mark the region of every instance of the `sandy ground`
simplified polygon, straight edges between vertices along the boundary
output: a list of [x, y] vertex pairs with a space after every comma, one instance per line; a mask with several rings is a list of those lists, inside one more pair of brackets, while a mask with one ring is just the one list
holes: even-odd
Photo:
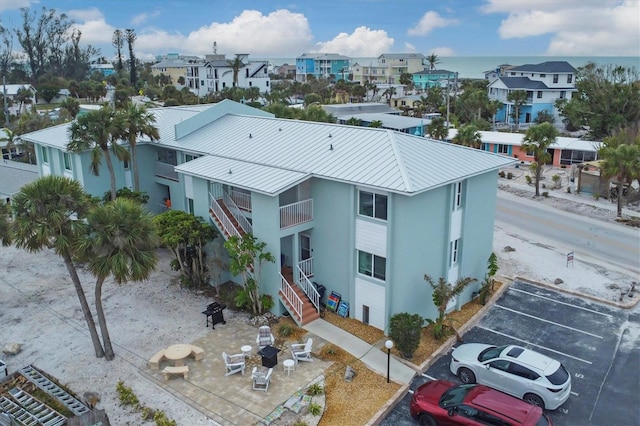
[[[50, 373], [81, 396], [85, 392], [92, 391], [101, 394], [101, 401], [97, 407], [105, 409], [113, 425], [145, 425], [139, 415], [119, 406], [115, 389], [119, 379], [131, 387], [143, 405], [162, 410], [181, 425], [209, 425], [214, 423], [193, 408], [144, 379], [137, 372], [155, 352], [159, 342], [194, 341], [208, 332], [202, 325], [201, 311], [208, 301], [205, 297], [182, 290], [175, 282], [175, 272], [169, 270], [169, 253], [163, 252], [158, 268], [150, 281], [119, 286], [111, 282], [106, 283], [104, 289], [104, 303], [117, 358], [110, 362], [95, 358], [81, 310], [66, 270], [59, 257], [49, 251], [33, 254], [11, 247], [0, 247], [0, 348], [13, 341], [22, 344], [22, 352], [15, 356], [2, 355], [11, 371], [32, 364]], [[562, 278], [561, 288], [579, 290], [612, 300], [619, 296], [619, 290], [609, 290], [609, 284], [630, 285], [633, 278], [620, 272], [613, 272], [602, 266], [595, 266], [576, 262], [572, 269], [566, 268], [565, 254], [496, 228], [494, 248], [500, 262], [499, 275], [512, 276], [517, 275], [551, 283], [557, 278]], [[580, 212], [583, 207], [573, 201], [558, 199], [556, 203], [566, 209]], [[92, 288], [94, 280], [82, 270], [81, 279], [89, 296], [93, 293]], [[503, 191], [515, 193], [531, 189], [517, 187], [502, 187]], [[513, 252], [504, 252], [505, 245], [515, 248]], [[609, 215], [595, 215], [608, 221]], [[542, 261], [546, 267], [539, 268]]]

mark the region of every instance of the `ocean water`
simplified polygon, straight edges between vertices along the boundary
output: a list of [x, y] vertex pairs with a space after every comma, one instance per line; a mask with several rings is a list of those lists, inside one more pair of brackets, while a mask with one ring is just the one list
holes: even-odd
[[[640, 73], [640, 57], [587, 57], [577, 56], [563, 57], [541, 56], [460, 56], [444, 57], [439, 57], [440, 62], [436, 65], [437, 69], [442, 69], [459, 73], [459, 78], [467, 78], [480, 79], [484, 78], [484, 72], [494, 69], [500, 65], [505, 64], [515, 65], [536, 64], [548, 61], [566, 61], [576, 68], [583, 66], [590, 62], [593, 62], [601, 66], [610, 65], [622, 66], [626, 68], [635, 67]], [[284, 64], [295, 65], [295, 58], [261, 58], [255, 60], [265, 60], [274, 66], [279, 66]], [[377, 58], [352, 58], [351, 64], [358, 63], [364, 65], [377, 64]]]

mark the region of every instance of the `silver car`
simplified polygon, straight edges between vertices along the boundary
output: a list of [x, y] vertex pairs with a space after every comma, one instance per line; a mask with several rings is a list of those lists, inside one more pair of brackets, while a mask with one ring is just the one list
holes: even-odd
[[570, 397], [571, 385], [571, 379], [569, 374], [561, 363], [540, 353], [514, 345], [496, 347], [490, 345], [474, 343], [468, 343], [455, 348], [451, 354], [450, 371], [459, 377], [463, 383], [480, 383], [522, 399], [530, 403], [547, 409], [554, 410], [564, 403]]

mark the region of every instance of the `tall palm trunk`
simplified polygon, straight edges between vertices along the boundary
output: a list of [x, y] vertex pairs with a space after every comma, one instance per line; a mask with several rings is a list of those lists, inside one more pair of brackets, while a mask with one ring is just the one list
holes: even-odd
[[131, 151], [131, 165], [133, 169], [134, 190], [139, 192], [139, 177], [137, 160], [136, 153], [136, 146], [135, 141], [134, 143], [130, 143]]
[[83, 313], [89, 329], [96, 356], [98, 358], [104, 357], [105, 353], [99, 338], [94, 320], [87, 301], [86, 297], [76, 270], [70, 255], [67, 252], [62, 255], [65, 264], [69, 272], [80, 302]]
[[102, 149], [110, 176], [110, 182], [111, 200], [115, 200], [117, 191], [116, 184], [115, 174], [109, 150], [105, 148], [106, 149]]
[[102, 304], [102, 286], [104, 282], [104, 278], [98, 278], [96, 282], [95, 289], [95, 301], [96, 309], [104, 346], [106, 360], [113, 360], [115, 356], [110, 338]]

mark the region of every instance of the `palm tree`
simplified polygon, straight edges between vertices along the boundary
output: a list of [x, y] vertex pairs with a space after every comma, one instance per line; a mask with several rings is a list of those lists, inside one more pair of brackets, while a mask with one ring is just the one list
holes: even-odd
[[0, 200], [0, 241], [3, 246], [7, 246], [11, 244], [12, 240], [11, 238], [10, 229], [11, 211], [10, 204], [6, 203], [2, 200]]
[[238, 85], [238, 77], [240, 68], [244, 67], [246, 65], [242, 62], [242, 58], [241, 55], [237, 54], [233, 61], [229, 60], [227, 61], [228, 65], [232, 68], [233, 74], [233, 87], [237, 87]]
[[519, 124], [521, 108], [526, 102], [527, 98], [527, 93], [523, 90], [514, 90], [509, 92], [507, 96], [507, 100], [513, 104], [512, 118], [514, 119], [515, 127], [516, 132], [519, 128]]
[[17, 92], [14, 100], [20, 104], [18, 111], [20, 115], [22, 113], [22, 109], [24, 104], [30, 104], [32, 100], [33, 96], [33, 94], [30, 90], [25, 87], [20, 87]]
[[481, 147], [482, 141], [480, 133], [478, 131], [476, 125], [470, 124], [466, 125], [459, 129], [457, 134], [453, 139], [453, 143], [460, 145], [474, 148], [478, 149]]
[[158, 128], [154, 126], [156, 119], [155, 115], [147, 111], [145, 105], [136, 105], [130, 102], [120, 113], [125, 124], [124, 131], [121, 137], [129, 142], [131, 150], [131, 161], [133, 170], [134, 190], [139, 192], [139, 177], [136, 150], [138, 138], [145, 137], [149, 138], [153, 142], [159, 140], [160, 137]]
[[384, 91], [383, 94], [387, 99], [387, 104], [389, 104], [390, 106], [391, 98], [396, 94], [396, 90], [395, 87], [391, 86]]
[[461, 294], [466, 287], [477, 280], [471, 277], [459, 278], [454, 284], [450, 284], [443, 278], [441, 276], [436, 284], [430, 275], [425, 274], [424, 279], [429, 284], [432, 289], [432, 300], [438, 311], [438, 317], [434, 320], [426, 320], [433, 325], [433, 336], [438, 339], [444, 335], [446, 324], [445, 326], [446, 310], [447, 306], [453, 298]]
[[4, 149], [6, 149], [11, 160], [12, 156], [12, 152], [17, 146], [16, 142], [19, 141], [19, 136], [15, 132], [8, 128], [3, 128], [2, 131], [4, 132], [5, 136], [0, 137], [0, 142], [6, 142]]
[[78, 100], [71, 97], [69, 97], [60, 103], [60, 108], [66, 111], [68, 115], [71, 120], [77, 116], [80, 111], [80, 104]]
[[145, 211], [141, 204], [126, 198], [120, 198], [96, 207], [90, 211], [87, 218], [90, 230], [79, 242], [76, 247], [78, 253], [83, 253], [83, 259], [88, 261], [87, 269], [96, 277], [95, 292], [95, 304], [104, 346], [106, 359], [111, 360], [115, 357], [108, 330], [102, 302], [102, 289], [104, 282], [109, 276], [113, 276], [117, 284], [121, 284], [130, 281], [141, 281], [146, 280], [155, 268], [157, 261], [156, 249], [159, 243], [159, 239], [156, 233], [151, 214]]
[[605, 144], [599, 151], [599, 156], [603, 161], [601, 165], [601, 171], [603, 176], [607, 178], [615, 178], [617, 184], [616, 188], [617, 192], [617, 217], [622, 217], [622, 202], [625, 183], [630, 182], [634, 179], [640, 178], [640, 135], [636, 129], [630, 128], [618, 132], [612, 136], [605, 139]]
[[46, 248], [52, 248], [64, 261], [76, 291], [92, 339], [96, 357], [104, 357], [104, 351], [99, 339], [93, 318], [73, 260], [74, 256], [74, 244], [87, 233], [87, 225], [84, 220], [91, 206], [90, 197], [83, 190], [79, 182], [65, 177], [50, 175], [42, 177], [22, 187], [19, 193], [13, 197], [12, 204], [14, 219], [11, 228], [11, 235], [17, 247], [22, 248], [30, 252], [37, 252]]
[[436, 64], [438, 64], [441, 62], [438, 57], [435, 53], [432, 53], [426, 58], [428, 63], [429, 63], [429, 69], [432, 70], [436, 69]]
[[116, 178], [112, 160], [109, 150], [110, 146], [118, 160], [127, 160], [129, 156], [128, 151], [116, 142], [123, 133], [123, 124], [120, 115], [108, 106], [104, 106], [99, 109], [80, 116], [70, 126], [69, 133], [71, 140], [67, 145], [68, 150], [75, 153], [91, 150], [91, 172], [98, 177], [102, 159], [104, 158], [110, 175], [110, 184], [112, 200], [116, 199]]
[[539, 185], [544, 165], [552, 160], [550, 155], [548, 149], [555, 141], [559, 133], [557, 129], [550, 123], [541, 123], [543, 124], [531, 126], [527, 131], [522, 144], [522, 149], [526, 152], [534, 152], [535, 162], [531, 164], [531, 168], [534, 172], [535, 182], [536, 196], [539, 196]]
[[441, 117], [437, 117], [432, 120], [427, 126], [427, 132], [431, 138], [438, 140], [444, 140], [448, 137], [449, 129], [445, 124], [445, 120]]

